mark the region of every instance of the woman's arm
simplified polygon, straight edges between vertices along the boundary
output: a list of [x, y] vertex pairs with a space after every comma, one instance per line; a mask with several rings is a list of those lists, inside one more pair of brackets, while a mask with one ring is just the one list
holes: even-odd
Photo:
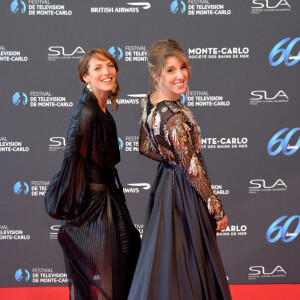
[[153, 160], [161, 162], [162, 160], [162, 158], [160, 154], [158, 153], [150, 139], [148, 134], [146, 130], [143, 125], [141, 125], [139, 139], [139, 153]]
[[198, 160], [190, 135], [190, 129], [188, 125], [185, 121], [184, 116], [180, 113], [173, 116], [168, 120], [167, 125], [168, 134], [169, 142], [173, 145], [175, 152], [176, 156], [185, 172], [188, 179], [196, 190], [206, 202], [209, 212], [214, 215], [214, 217], [217, 221], [221, 220], [224, 216], [224, 214], [222, 206], [221, 201], [217, 195], [215, 195], [206, 176], [205, 172], [201, 166]]

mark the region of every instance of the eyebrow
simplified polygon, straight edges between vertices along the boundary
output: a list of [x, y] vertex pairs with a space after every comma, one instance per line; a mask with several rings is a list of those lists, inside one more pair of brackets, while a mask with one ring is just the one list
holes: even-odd
[[[166, 68], [174, 68], [176, 67], [172, 65], [170, 66], [166, 66]], [[181, 67], [185, 65], [186, 65], [186, 63], [182, 63]]]
[[[93, 66], [98, 66], [105, 65], [105, 63], [97, 63]], [[112, 64], [114, 64], [110, 61], [108, 61], [107, 65]], [[103, 62], [104, 62], [104, 61], [103, 60]]]

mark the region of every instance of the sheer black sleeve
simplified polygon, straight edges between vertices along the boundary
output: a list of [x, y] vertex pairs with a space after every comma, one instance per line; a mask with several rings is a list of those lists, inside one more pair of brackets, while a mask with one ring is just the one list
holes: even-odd
[[160, 162], [162, 161], [162, 157], [161, 156], [155, 148], [152, 142], [149, 137], [148, 133], [144, 127], [145, 126], [141, 125], [139, 139], [139, 148], [140, 154], [141, 154], [147, 157], [156, 161]]
[[75, 217], [81, 212], [84, 205], [84, 196], [89, 186], [87, 157], [90, 150], [90, 143], [92, 136], [92, 127], [94, 123], [94, 113], [88, 109], [84, 109], [80, 112], [79, 119], [75, 118], [72, 119], [69, 127], [67, 145], [65, 155], [60, 172], [54, 176], [48, 187], [45, 198], [46, 208], [49, 215], [54, 218], [59, 219], [70, 219]]
[[168, 121], [166, 125], [166, 129], [164, 129], [168, 131], [168, 137], [171, 144], [173, 145], [176, 156], [184, 170], [188, 179], [196, 190], [206, 202], [209, 212], [214, 215], [215, 219], [218, 220], [222, 219], [224, 215], [221, 202], [218, 196], [214, 194], [213, 190], [212, 190], [208, 179], [197, 157], [197, 154], [193, 146], [190, 135], [190, 129], [182, 114], [179, 113], [172, 116]]

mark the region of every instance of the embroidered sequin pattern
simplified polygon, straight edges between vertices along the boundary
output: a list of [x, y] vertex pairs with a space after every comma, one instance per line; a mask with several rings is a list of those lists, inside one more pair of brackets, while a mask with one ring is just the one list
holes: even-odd
[[205, 202], [207, 206], [209, 213], [213, 215], [216, 220], [221, 220], [224, 216], [221, 202], [218, 196], [214, 194], [211, 188], [208, 176], [204, 170], [206, 170], [203, 159], [197, 159], [200, 152], [201, 142], [201, 132], [190, 110], [178, 101], [163, 101], [153, 106], [150, 112], [147, 108], [149, 101], [147, 97], [142, 103], [141, 129], [140, 134], [140, 153], [152, 159], [159, 161], [164, 160], [171, 164], [178, 164], [183, 168], [188, 179]]

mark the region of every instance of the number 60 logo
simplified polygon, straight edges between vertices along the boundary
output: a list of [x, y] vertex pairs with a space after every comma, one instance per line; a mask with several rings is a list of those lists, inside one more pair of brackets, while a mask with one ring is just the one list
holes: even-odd
[[[295, 44], [299, 41], [300, 41], [300, 37], [298, 37], [292, 40], [285, 49], [280, 47], [292, 38], [289, 38], [289, 37], [284, 39], [277, 43], [271, 51], [269, 55], [269, 62], [272, 66], [276, 66], [280, 64], [284, 61], [284, 63], [288, 66], [292, 66], [296, 64], [300, 59], [300, 50], [297, 55], [298, 56], [290, 56], [290, 54]], [[274, 59], [277, 54], [281, 54], [276, 61]]]
[[[295, 132], [300, 131], [300, 130], [299, 126], [289, 131], [285, 137], [286, 138], [279, 138], [282, 134], [288, 130], [290, 128], [284, 128], [282, 129], [273, 136], [270, 140], [267, 148], [269, 155], [274, 156], [281, 152], [282, 151], [284, 155], [289, 156], [296, 152], [299, 149], [300, 145], [300, 136], [299, 138], [296, 144], [297, 145], [291, 146], [288, 144], [290, 140]], [[273, 150], [272, 149], [274, 145], [276, 145], [277, 143], [278, 145], [277, 149]], [[287, 150], [290, 149], [290, 151]]]
[[[269, 243], [273, 243], [277, 241], [281, 238], [282, 241], [286, 243], [290, 242], [295, 239], [298, 235], [300, 231], [300, 215], [296, 215], [291, 217], [283, 224], [283, 226], [277, 225], [281, 222], [287, 218], [287, 216], [282, 216], [272, 223], [268, 230], [266, 234], [266, 237]], [[295, 233], [288, 233], [288, 229], [292, 222], [298, 219], [298, 223], [297, 227], [294, 232]], [[278, 231], [275, 237], [271, 238], [271, 235], [277, 231]]]

